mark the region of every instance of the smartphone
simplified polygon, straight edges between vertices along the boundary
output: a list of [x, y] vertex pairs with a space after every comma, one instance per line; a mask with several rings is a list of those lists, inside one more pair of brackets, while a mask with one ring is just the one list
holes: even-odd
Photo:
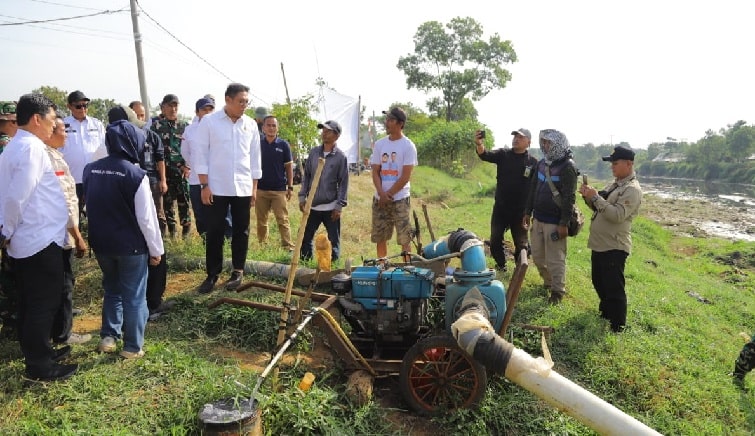
[[588, 185], [588, 178], [586, 174], [583, 174], [582, 177], [582, 182], [584, 185]]
[[479, 137], [481, 139], [485, 139], [486, 137], [486, 130], [480, 130]]

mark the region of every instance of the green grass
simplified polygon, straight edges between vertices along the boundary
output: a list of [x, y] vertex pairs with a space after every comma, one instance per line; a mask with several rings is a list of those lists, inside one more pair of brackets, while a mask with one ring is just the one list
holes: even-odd
[[[686, 435], [711, 434], [743, 435], [755, 432], [755, 380], [746, 378], [749, 393], [734, 388], [728, 375], [744, 342], [739, 333], [752, 334], [755, 308], [755, 244], [676, 236], [642, 216], [634, 222], [634, 250], [626, 266], [629, 307], [627, 332], [617, 335], [597, 315], [597, 298], [590, 281], [590, 253], [586, 246], [589, 223], [580, 235], [569, 240], [566, 298], [560, 306], [548, 306], [534, 264], [529, 270], [514, 313], [511, 331], [514, 344], [533, 355], [542, 355], [539, 334], [520, 328], [522, 324], [553, 326], [556, 332], [547, 339], [555, 370], [663, 434]], [[278, 314], [228, 305], [209, 310], [206, 305], [222, 295], [280, 305], [281, 293], [258, 291], [228, 294], [219, 291], [203, 297], [192, 291], [205, 277], [202, 270], [173, 270], [168, 284], [178, 304], [169, 315], [147, 326], [145, 359], [128, 361], [93, 351], [96, 342], [75, 347], [71, 360], [80, 363], [79, 373], [66, 382], [43, 384], [23, 380], [23, 361], [17, 342], [1, 340], [0, 434], [48, 435], [143, 434], [183, 435], [200, 433], [197, 415], [203, 404], [223, 398], [247, 396], [275, 346]], [[374, 401], [362, 407], [350, 403], [343, 392], [348, 374], [340, 368], [339, 361], [315, 362], [304, 358], [321, 336], [317, 330], [308, 328], [281, 364], [277, 381], [266, 379], [260, 397], [265, 434], [482, 434], [594, 434], [587, 426], [545, 404], [534, 395], [502, 377], [491, 378], [485, 398], [478, 408], [458, 411], [430, 421], [413, 419], [410, 414], [382, 407], [381, 397], [396, 396], [398, 380], [382, 380]], [[426, 203], [436, 238], [461, 227], [487, 238], [495, 175], [492, 165], [478, 165], [466, 179], [453, 178], [427, 167], [416, 168], [412, 183], [415, 207], [423, 230], [422, 243], [430, 242], [420, 205]], [[343, 219], [343, 254], [358, 263], [375, 255], [375, 245], [369, 242], [371, 181], [368, 174], [352, 178], [349, 200]], [[101, 307], [100, 274], [93, 258], [77, 262], [76, 304], [96, 317]], [[279, 248], [277, 227], [271, 219], [270, 243], [262, 245], [251, 237], [249, 259], [287, 263], [287, 253]], [[204, 251], [197, 237], [167, 244], [171, 259], [203, 259]], [[306, 370], [318, 376], [312, 389], [304, 394], [295, 387]], [[292, 236], [298, 233], [300, 213], [292, 207]], [[713, 304], [701, 303], [694, 295], [702, 296]]]

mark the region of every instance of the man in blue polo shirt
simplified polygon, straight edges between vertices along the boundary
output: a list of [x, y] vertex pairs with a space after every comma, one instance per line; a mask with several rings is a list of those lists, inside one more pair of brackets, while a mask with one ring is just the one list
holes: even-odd
[[263, 130], [264, 134], [261, 140], [262, 177], [258, 183], [257, 197], [255, 206], [257, 223], [257, 236], [260, 243], [266, 242], [268, 234], [268, 220], [271, 208], [277, 222], [283, 248], [290, 251], [294, 248], [291, 239], [287, 203], [291, 198], [293, 190], [293, 159], [289, 143], [278, 137], [278, 122], [275, 116], [268, 115], [263, 118]]

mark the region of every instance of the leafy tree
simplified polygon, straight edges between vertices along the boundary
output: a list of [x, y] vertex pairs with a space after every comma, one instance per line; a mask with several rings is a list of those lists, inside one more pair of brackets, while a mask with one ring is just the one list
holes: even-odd
[[755, 129], [750, 126], [744, 126], [732, 134], [728, 142], [730, 154], [735, 162], [741, 162], [748, 158], [751, 154], [753, 149], [753, 143], [755, 143]]
[[[272, 113], [278, 119], [279, 127], [279, 136], [289, 142], [295, 159], [304, 159], [307, 155], [309, 150], [320, 142], [317, 126], [318, 122], [309, 115], [316, 109], [316, 105], [314, 101], [314, 96], [310, 94], [294, 100], [287, 104], [283, 104], [273, 103]], [[254, 109], [247, 109], [247, 115], [254, 117]]]
[[53, 86], [39, 86], [41, 87], [31, 90], [32, 93], [45, 95], [47, 97], [57, 106], [59, 111], [64, 114], [67, 115], [69, 112], [67, 108], [67, 97], [69, 92], [65, 91]]
[[[70, 91], [62, 90], [53, 86], [41, 86], [31, 91], [37, 93], [45, 95], [55, 103], [60, 113], [64, 116], [70, 115], [67, 105], [67, 97]], [[94, 98], [89, 102], [88, 115], [107, 123], [107, 112], [118, 104], [112, 99], [106, 99]]]
[[510, 41], [501, 39], [496, 33], [486, 41], [482, 40], [483, 32], [482, 25], [470, 17], [456, 17], [444, 25], [437, 21], [424, 22], [414, 35], [415, 53], [400, 58], [397, 67], [404, 72], [408, 89], [414, 88], [427, 92], [436, 90], [441, 92], [446, 122], [460, 119], [460, 110], [466, 97], [477, 102], [494, 89], [502, 89], [511, 78], [511, 73], [502, 66], [517, 61], [516, 54]]
[[[474, 106], [473, 102], [468, 98], [465, 97], [457, 108], [456, 111], [456, 120], [463, 120], [468, 119], [477, 120], [478, 112]], [[446, 116], [446, 109], [445, 102], [439, 97], [433, 97], [432, 99], [428, 100], [427, 105], [429, 111], [433, 117], [444, 119]]]
[[[422, 109], [417, 107], [410, 102], [395, 102], [390, 105], [390, 107], [399, 107], [403, 109], [407, 115], [407, 121], [405, 124], [403, 131], [406, 136], [412, 139], [418, 134], [422, 132], [432, 124], [432, 119]], [[385, 123], [385, 116], [381, 113], [376, 115], [377, 123], [376, 121], [377, 127], [381, 128], [381, 131], [376, 140], [385, 135], [384, 127]]]

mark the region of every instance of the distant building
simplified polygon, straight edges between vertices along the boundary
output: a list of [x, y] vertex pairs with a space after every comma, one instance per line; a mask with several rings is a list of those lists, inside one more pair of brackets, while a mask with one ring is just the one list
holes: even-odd
[[658, 155], [652, 159], [652, 162], [659, 162], [676, 163], [685, 161], [685, 156], [683, 153], [675, 152], [663, 152]]

